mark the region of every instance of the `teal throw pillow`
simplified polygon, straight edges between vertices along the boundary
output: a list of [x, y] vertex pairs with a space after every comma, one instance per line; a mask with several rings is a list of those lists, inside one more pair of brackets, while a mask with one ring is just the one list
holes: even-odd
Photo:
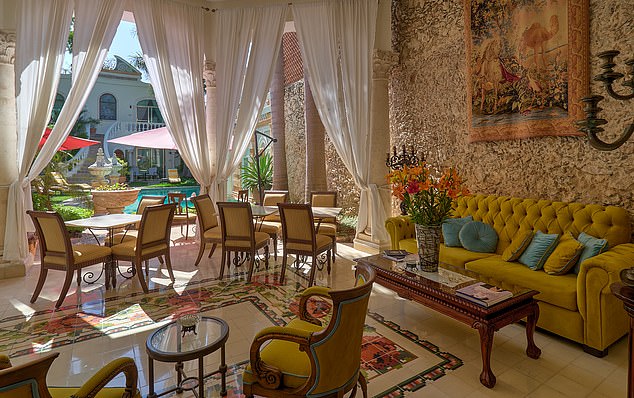
[[484, 253], [494, 253], [497, 247], [498, 237], [496, 232], [493, 227], [485, 223], [477, 221], [472, 221], [465, 224], [459, 232], [459, 238], [461, 243], [464, 248], [470, 251]]
[[442, 225], [442, 231], [444, 243], [447, 247], [462, 247], [459, 237], [459, 233], [462, 227], [467, 223], [474, 220], [472, 216], [469, 216], [461, 218], [451, 218], [444, 221]]
[[546, 261], [550, 255], [557, 246], [559, 238], [559, 234], [546, 234], [540, 231], [537, 231], [534, 236], [529, 245], [519, 258], [518, 261], [522, 264], [526, 265], [530, 270], [538, 270], [542, 269]]
[[578, 274], [580, 270], [580, 266], [582, 262], [591, 257], [595, 256], [608, 250], [608, 244], [607, 240], [603, 239], [596, 238], [590, 235], [581, 232], [577, 240], [584, 245], [583, 251], [582, 251], [578, 261], [573, 270], [573, 274]]

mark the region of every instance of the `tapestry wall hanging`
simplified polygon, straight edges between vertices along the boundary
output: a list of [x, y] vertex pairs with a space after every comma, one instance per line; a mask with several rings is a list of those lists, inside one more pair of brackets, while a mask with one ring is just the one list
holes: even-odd
[[505, 140], [531, 137], [580, 135], [573, 122], [585, 118], [580, 99], [588, 93], [589, 79], [589, 64], [588, 60], [589, 44], [589, 0], [465, 0], [467, 60], [467, 99], [469, 134], [469, 141]]

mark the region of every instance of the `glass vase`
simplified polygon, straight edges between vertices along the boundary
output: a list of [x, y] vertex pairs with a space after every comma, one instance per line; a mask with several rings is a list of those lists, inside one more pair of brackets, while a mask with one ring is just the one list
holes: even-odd
[[415, 229], [417, 242], [419, 261], [419, 265], [422, 270], [426, 272], [438, 272], [439, 255], [440, 247], [441, 227], [440, 225], [434, 226], [415, 224]]

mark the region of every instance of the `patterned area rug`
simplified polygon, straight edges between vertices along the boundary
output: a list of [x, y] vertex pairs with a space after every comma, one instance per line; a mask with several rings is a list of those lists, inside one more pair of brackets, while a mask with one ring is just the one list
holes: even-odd
[[[49, 310], [36, 312], [27, 321], [23, 315], [0, 319], [0, 352], [11, 352], [11, 358], [38, 352], [45, 352], [58, 347], [81, 342], [107, 335], [112, 336], [155, 328], [188, 313], [198, 313], [204, 315], [233, 305], [251, 305], [273, 325], [284, 325], [296, 315], [302, 286], [298, 283], [280, 286], [277, 280], [277, 273], [257, 274], [252, 285], [237, 279], [221, 281], [209, 280], [190, 282], [179, 295], [174, 289], [156, 289], [147, 294], [139, 293], [102, 299], [96, 292], [93, 300], [87, 299], [80, 309], [70, 304], [55, 313]], [[462, 365], [461, 360], [386, 319], [380, 314], [370, 312], [367, 319], [363, 337], [362, 368], [369, 382], [369, 391], [377, 397], [404, 396], [425, 386], [428, 382], [442, 377], [446, 371], [456, 369]], [[248, 358], [229, 365], [228, 380], [229, 396], [241, 395], [241, 375]], [[309, 305], [311, 313], [327, 322], [331, 303], [316, 298]], [[212, 376], [206, 381], [208, 396], [218, 396], [219, 390], [218, 376]]]

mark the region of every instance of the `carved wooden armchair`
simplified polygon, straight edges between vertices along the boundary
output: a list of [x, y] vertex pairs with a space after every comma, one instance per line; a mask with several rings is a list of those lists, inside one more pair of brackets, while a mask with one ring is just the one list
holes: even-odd
[[[366, 380], [360, 369], [362, 338], [368, 303], [374, 279], [374, 270], [367, 265], [357, 265], [357, 285], [352, 289], [334, 291], [323, 287], [311, 287], [305, 290], [300, 301], [300, 318], [292, 320], [284, 327], [271, 327], [263, 329], [255, 337], [250, 350], [250, 362], [243, 374], [243, 392], [248, 397], [255, 395], [274, 397], [326, 396], [341, 397], [351, 390], [354, 397], [359, 382], [365, 398], [367, 394]], [[333, 311], [332, 318], [327, 326], [323, 327], [318, 320], [310, 316], [306, 308], [307, 301], [315, 295], [331, 299]]]

